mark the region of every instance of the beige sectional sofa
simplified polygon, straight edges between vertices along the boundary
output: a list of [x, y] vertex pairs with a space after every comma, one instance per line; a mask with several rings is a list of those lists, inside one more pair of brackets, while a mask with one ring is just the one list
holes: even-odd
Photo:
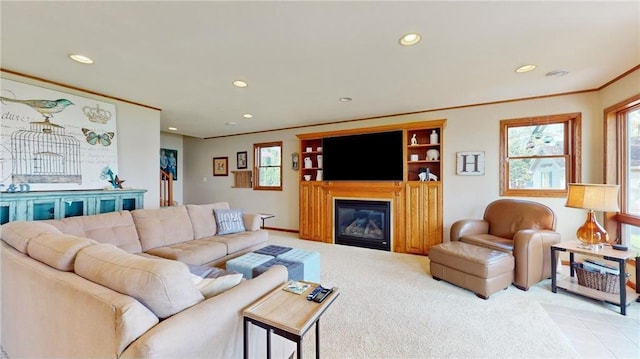
[[[219, 294], [211, 296], [199, 291], [187, 264], [202, 266], [222, 265], [226, 260], [267, 245], [267, 232], [259, 228], [259, 216], [245, 213], [242, 217], [245, 231], [220, 236], [212, 210], [229, 209], [227, 202], [206, 205], [191, 205], [117, 212], [47, 221], [11, 222], [0, 227], [2, 242], [1, 345], [10, 358], [234, 358], [242, 356], [242, 309], [285, 282], [287, 278], [286, 267], [276, 266], [254, 279], [246, 280]], [[261, 347], [262, 343], [250, 343], [253, 352]], [[253, 337], [264, 342], [262, 334]]]

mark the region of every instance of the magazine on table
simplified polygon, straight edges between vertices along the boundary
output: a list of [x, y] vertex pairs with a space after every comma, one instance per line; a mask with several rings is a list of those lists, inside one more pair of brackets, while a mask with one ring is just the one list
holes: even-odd
[[583, 263], [583, 268], [590, 271], [598, 272], [604, 274], [604, 273], [618, 275], [620, 274], [619, 268], [616, 267], [603, 262], [596, 261], [591, 259], [585, 259]]
[[286, 284], [286, 286], [282, 289], [296, 294], [300, 294], [304, 293], [307, 289], [311, 287], [311, 284], [303, 282], [297, 281], [291, 281]]

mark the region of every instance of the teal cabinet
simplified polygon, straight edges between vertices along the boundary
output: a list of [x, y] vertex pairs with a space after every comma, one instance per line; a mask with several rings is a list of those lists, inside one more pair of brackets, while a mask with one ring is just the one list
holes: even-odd
[[0, 193], [0, 224], [18, 220], [35, 220], [58, 219], [76, 216], [91, 215], [116, 211], [140, 209], [144, 207], [144, 194], [146, 190], [90, 190], [68, 191], [37, 191], [32, 192]]

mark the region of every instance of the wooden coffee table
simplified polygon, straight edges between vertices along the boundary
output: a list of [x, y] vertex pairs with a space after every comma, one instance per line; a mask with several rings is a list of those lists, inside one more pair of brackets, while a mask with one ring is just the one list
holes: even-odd
[[244, 359], [249, 357], [248, 349], [249, 345], [249, 324], [253, 324], [265, 329], [267, 333], [267, 359], [271, 358], [271, 332], [297, 343], [297, 358], [302, 358], [302, 344], [304, 335], [315, 323], [316, 333], [316, 358], [320, 358], [320, 336], [319, 321], [321, 316], [340, 294], [339, 288], [333, 288], [333, 292], [321, 303], [307, 300], [306, 296], [319, 284], [307, 282], [312, 286], [300, 295], [283, 290], [286, 284], [278, 288], [253, 304], [243, 311], [244, 323]]

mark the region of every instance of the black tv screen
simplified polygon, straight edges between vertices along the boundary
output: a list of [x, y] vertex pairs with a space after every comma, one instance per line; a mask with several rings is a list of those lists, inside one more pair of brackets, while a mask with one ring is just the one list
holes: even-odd
[[328, 181], [403, 181], [403, 131], [386, 132], [332, 137], [323, 138], [322, 144], [323, 160], [323, 180]]

